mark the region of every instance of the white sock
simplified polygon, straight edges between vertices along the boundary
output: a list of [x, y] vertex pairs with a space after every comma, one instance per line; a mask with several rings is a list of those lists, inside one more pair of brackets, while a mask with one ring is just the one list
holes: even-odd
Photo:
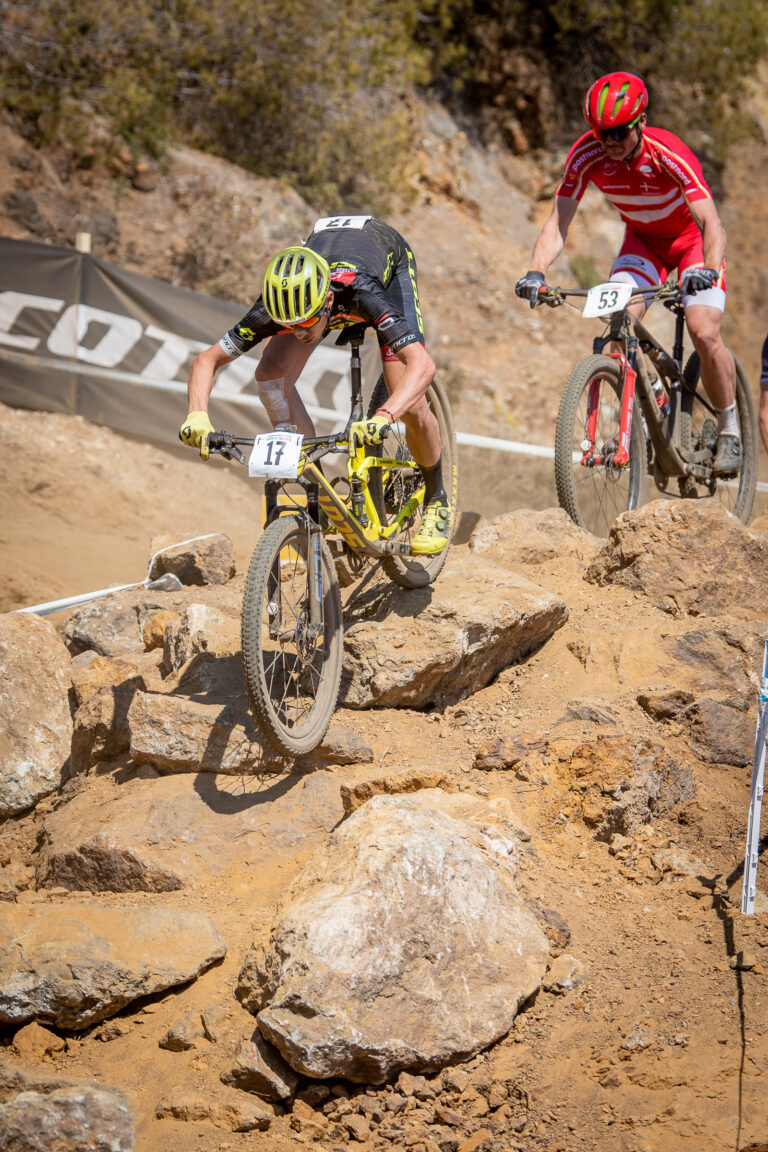
[[735, 402], [727, 408], [722, 409], [714, 408], [717, 415], [717, 435], [728, 434], [739, 436], [739, 427], [737, 417], [737, 407]]

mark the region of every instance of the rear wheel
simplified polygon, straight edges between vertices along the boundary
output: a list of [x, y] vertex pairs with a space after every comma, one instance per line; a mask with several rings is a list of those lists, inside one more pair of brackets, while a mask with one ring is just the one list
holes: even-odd
[[[576, 524], [597, 536], [606, 537], [617, 515], [641, 505], [644, 491], [646, 468], [646, 450], [643, 423], [637, 406], [632, 415], [628, 465], [618, 467], [613, 462], [619, 448], [622, 378], [619, 363], [612, 357], [593, 355], [578, 364], [567, 381], [560, 405], [555, 435], [555, 476], [559, 503]], [[589, 436], [587, 430], [589, 421], [594, 421], [594, 436]], [[592, 441], [593, 449], [584, 448]]]
[[[400, 469], [371, 469], [368, 488], [382, 523], [389, 525], [423, 483], [422, 473], [414, 461], [406, 442], [404, 426], [398, 424], [393, 427], [383, 446], [371, 450], [371, 454], [409, 462], [412, 467]], [[458, 455], [453, 421], [448, 398], [436, 376], [426, 393], [427, 402], [437, 420], [442, 448], [442, 474], [451, 511], [450, 534], [454, 532], [458, 516]], [[444, 565], [450, 547], [450, 543], [439, 553], [433, 557], [384, 555], [381, 559], [382, 569], [393, 582], [405, 588], [421, 587], [434, 581]], [[420, 525], [422, 509], [421, 504], [404, 524], [400, 532], [392, 539], [408, 542], [414, 537]], [[383, 375], [374, 388], [369, 407], [369, 416], [387, 402], [388, 395]]]
[[[680, 495], [684, 498], [713, 498], [746, 524], [751, 514], [756, 489], [757, 471], [757, 433], [754, 409], [750, 389], [738, 359], [734, 356], [736, 371], [736, 403], [743, 455], [741, 472], [736, 477], [699, 481], [689, 476], [679, 479]], [[680, 431], [681, 447], [687, 451], [709, 451], [714, 458], [717, 436], [717, 415], [707, 397], [700, 379], [700, 363], [698, 354], [693, 352], [684, 369], [685, 386], [681, 395]]]
[[322, 741], [335, 709], [341, 673], [343, 642], [341, 600], [334, 566], [326, 541], [317, 533], [311, 539], [319, 544], [319, 555], [315, 555], [320, 594], [314, 623], [310, 598], [310, 545], [307, 527], [298, 516], [283, 516], [266, 527], [254, 550], [245, 585], [242, 612], [242, 650], [244, 679], [256, 726], [267, 743], [278, 752], [294, 756], [309, 752]]

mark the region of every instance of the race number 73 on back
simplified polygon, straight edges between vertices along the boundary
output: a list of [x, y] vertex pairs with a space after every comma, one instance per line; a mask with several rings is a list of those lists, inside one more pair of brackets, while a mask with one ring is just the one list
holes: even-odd
[[280, 431], [276, 431], [256, 436], [248, 464], [249, 477], [286, 478], [296, 478], [298, 474], [298, 467], [303, 436], [299, 434]]

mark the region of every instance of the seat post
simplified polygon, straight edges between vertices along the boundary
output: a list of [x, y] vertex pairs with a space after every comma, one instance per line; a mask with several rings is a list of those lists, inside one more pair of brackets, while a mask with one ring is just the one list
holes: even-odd
[[362, 390], [362, 377], [360, 347], [362, 340], [354, 337], [350, 343], [351, 403], [351, 422], [360, 421], [363, 417]]

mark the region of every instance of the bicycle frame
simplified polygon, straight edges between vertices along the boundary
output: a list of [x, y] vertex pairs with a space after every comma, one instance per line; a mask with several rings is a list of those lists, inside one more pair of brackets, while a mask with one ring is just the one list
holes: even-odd
[[[382, 469], [388, 471], [413, 469], [413, 464], [407, 461], [369, 455], [364, 446], [359, 446], [351, 456], [348, 451], [350, 429], [353, 422], [361, 420], [363, 415], [360, 346], [362, 341], [353, 337], [351, 341], [351, 407], [349, 419], [344, 430], [327, 437], [306, 438], [303, 442], [299, 476], [295, 481], [272, 480], [265, 484], [266, 524], [285, 512], [307, 514], [310, 522], [319, 532], [319, 510], [323, 511], [332, 527], [353, 551], [376, 558], [385, 554], [408, 555], [411, 549], [407, 542], [392, 540], [417, 509], [424, 495], [423, 483], [417, 488], [389, 526], [382, 523], [369, 489], [369, 477], [372, 469]], [[342, 452], [347, 453], [347, 480], [350, 488], [351, 508], [338, 494], [316, 464], [325, 455]], [[278, 492], [288, 484], [297, 482], [307, 491], [307, 511], [300, 505], [278, 503]]]
[[[586, 434], [591, 446], [583, 449], [582, 465], [587, 466], [608, 465], [621, 469], [629, 465], [629, 448], [634, 400], [637, 395], [656, 458], [663, 473], [670, 478], [690, 476], [705, 480], [711, 479], [711, 468], [700, 464], [708, 453], [688, 451], [680, 448], [680, 390], [688, 388], [682, 370], [685, 319], [682, 304], [677, 297], [664, 302], [675, 315], [675, 330], [672, 358], [643, 323], [626, 308], [612, 315], [608, 331], [593, 340], [593, 354], [606, 354], [620, 363], [623, 381], [621, 404], [619, 447], [610, 462], [594, 455], [594, 443], [597, 418], [597, 389], [595, 385], [595, 398], [589, 397]], [[652, 389], [645, 361], [647, 355], [665, 381], [669, 404], [669, 413], [662, 413]], [[630, 302], [651, 297], [651, 301], [671, 294], [668, 288], [639, 291]], [[605, 353], [605, 346], [612, 343], [622, 344], [625, 351]]]

